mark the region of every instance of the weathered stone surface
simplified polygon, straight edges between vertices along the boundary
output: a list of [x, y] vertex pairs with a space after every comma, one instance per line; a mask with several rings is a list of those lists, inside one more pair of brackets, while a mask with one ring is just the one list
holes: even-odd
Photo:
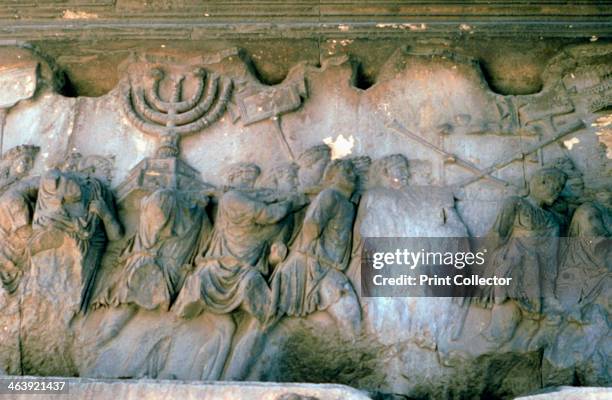
[[[252, 65], [258, 56], [230, 46], [199, 54], [163, 47], [124, 58], [117, 68], [118, 84], [101, 97], [64, 97], [54, 86], [57, 77], [48, 61], [29, 55], [41, 67], [41, 76], [0, 71], [0, 82], [24, 81], [3, 109], [0, 202], [0, 278], [1, 370], [5, 372], [108, 378], [338, 382], [381, 393], [418, 397], [455, 398], [489, 396], [508, 398], [546, 386], [567, 384], [610, 385], [609, 239], [612, 233], [610, 156], [601, 132], [612, 101], [610, 81], [612, 48], [608, 42], [567, 46], [543, 66], [542, 87], [532, 94], [504, 95], [492, 91], [476, 57], [448, 46], [431, 44], [396, 48], [381, 61], [373, 86], [360, 84], [360, 63], [341, 50], [288, 67], [285, 79], [267, 86]], [[449, 239], [492, 238], [489, 275], [512, 277], [517, 285], [504, 292], [490, 290], [472, 298], [414, 297], [367, 298], [360, 295], [363, 245], [367, 237], [445, 237]], [[135, 383], [125, 394], [143, 395], [145, 389]], [[319, 398], [320, 394], [304, 391], [297, 394]], [[526, 237], [540, 241], [531, 247]]]
[[[366, 400], [370, 398], [366, 393], [342, 385], [286, 384], [246, 382], [227, 383], [221, 382], [213, 383], [143, 379], [139, 380], [110, 380], [79, 378], [69, 378], [65, 380], [69, 388], [67, 394], [52, 394], [53, 398], [60, 399], [95, 399], [108, 400], [120, 398], [128, 400], [135, 399], [191, 399], [214, 400]], [[34, 395], [20, 394], [19, 398], [29, 399], [42, 398], [40, 394]]]
[[612, 389], [606, 388], [599, 388], [587, 387], [583, 388], [569, 387], [559, 387], [557, 388], [549, 388], [538, 391], [539, 394], [518, 397], [517, 400], [571, 400], [575, 399], [596, 400], [609, 398], [612, 394]]

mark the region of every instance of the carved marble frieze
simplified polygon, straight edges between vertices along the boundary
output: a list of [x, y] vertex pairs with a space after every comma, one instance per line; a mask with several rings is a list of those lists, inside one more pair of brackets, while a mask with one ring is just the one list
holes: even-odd
[[[297, 64], [277, 86], [260, 83], [245, 52], [235, 48], [200, 56], [145, 54], [130, 56], [118, 66], [123, 78], [113, 90], [98, 98], [61, 96], [55, 89], [56, 76], [47, 61], [18, 48], [7, 50], [6, 70], [0, 62], [0, 326], [0, 371], [11, 374], [56, 375], [108, 378], [141, 377], [200, 380], [315, 380], [338, 371], [339, 381], [372, 390], [418, 396], [448, 394], [453, 381], [473, 395], [519, 393], [548, 384], [567, 384], [570, 378], [591, 385], [609, 385], [610, 259], [606, 252], [612, 229], [609, 111], [612, 100], [612, 48], [607, 43], [568, 47], [548, 62], [540, 92], [527, 95], [502, 95], [491, 91], [475, 58], [445, 50], [418, 52], [400, 48], [383, 64], [374, 85], [365, 90], [355, 87], [357, 63], [348, 56], [325, 58], [320, 65]], [[463, 299], [422, 297], [366, 298], [361, 296], [361, 255], [366, 237], [483, 237], [495, 237], [490, 274], [514, 276], [518, 291]], [[536, 275], [541, 283], [536, 301], [521, 301], [521, 292]], [[525, 237], [546, 238], [549, 247], [529, 248], [515, 244]], [[499, 362], [499, 378], [486, 378], [479, 372]], [[518, 379], [525, 384], [520, 390], [506, 387]], [[557, 246], [564, 237], [572, 238], [569, 248]]]

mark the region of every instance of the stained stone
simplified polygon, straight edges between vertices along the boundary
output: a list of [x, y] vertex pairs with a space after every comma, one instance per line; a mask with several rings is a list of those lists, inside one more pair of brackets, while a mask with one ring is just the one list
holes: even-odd
[[[136, 381], [123, 380], [80, 378], [69, 378], [64, 380], [68, 386], [68, 394], [52, 394], [53, 398], [59, 399], [92, 398], [104, 400], [120, 398], [128, 400], [145, 398], [154, 400], [171, 398], [217, 400], [364, 400], [371, 399], [366, 393], [341, 385], [293, 384], [289, 383], [285, 384], [246, 382], [227, 383], [223, 382], [199, 382], [158, 380], [144, 379]], [[40, 398], [40, 394], [32, 395], [20, 394], [20, 398], [29, 399]]]
[[[549, 396], [605, 396], [612, 381], [609, 371], [612, 209], [611, 117], [612, 95], [612, 26], [601, 6], [517, 4], [364, 4], [337, 2], [200, 4], [193, 1], [129, 1], [0, 6], [0, 373], [72, 377], [71, 396], [117, 398], [340, 399], [383, 398], [510, 398], [565, 384], [594, 387], [550, 392]], [[443, 251], [456, 254], [483, 240], [489, 261], [480, 276], [512, 279], [511, 287], [486, 287], [467, 297], [402, 296], [366, 297], [367, 240], [410, 237], [428, 245], [436, 237]], [[309, 382], [352, 386], [315, 386]]]

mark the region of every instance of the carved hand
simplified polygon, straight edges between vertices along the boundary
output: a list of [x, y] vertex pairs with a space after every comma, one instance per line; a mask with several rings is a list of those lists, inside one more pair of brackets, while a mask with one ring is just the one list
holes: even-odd
[[99, 200], [94, 200], [90, 202], [89, 207], [89, 212], [97, 215], [101, 218], [104, 218], [104, 214], [105, 216], [109, 211], [105, 203]]
[[300, 193], [298, 194], [293, 194], [290, 199], [292, 203], [294, 211], [302, 208], [308, 204], [309, 202], [308, 196], [305, 194]]

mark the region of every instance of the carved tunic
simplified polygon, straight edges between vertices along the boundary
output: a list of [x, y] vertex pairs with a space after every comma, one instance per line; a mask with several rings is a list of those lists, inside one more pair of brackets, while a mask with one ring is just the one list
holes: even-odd
[[231, 190], [223, 195], [220, 201], [213, 236], [206, 257], [213, 257], [231, 256], [236, 258], [240, 263], [253, 267], [264, 275], [268, 274], [269, 267], [267, 257], [270, 242], [281, 232], [282, 228], [281, 220], [287, 215], [289, 209], [273, 204], [268, 204], [258, 197], [256, 192], [251, 193], [243, 191]]
[[355, 214], [355, 206], [342, 194], [331, 187], [322, 191], [313, 201], [307, 210], [302, 229], [287, 259], [277, 267], [271, 279], [274, 298], [278, 303], [278, 312], [290, 316], [305, 316], [315, 311], [326, 309], [331, 304], [322, 304], [318, 291], [320, 282], [331, 268], [341, 271], [346, 270], [350, 257], [353, 221]]
[[[574, 214], [569, 230], [569, 237], [561, 255], [561, 260], [556, 288], [557, 295], [563, 303], [573, 308], [579, 309], [597, 301], [601, 294], [610, 291], [610, 284], [612, 280], [612, 253], [609, 248], [612, 231], [612, 214], [609, 210], [597, 203], [591, 202], [580, 205]], [[609, 307], [609, 303], [604, 294], [604, 306]]]
[[32, 232], [31, 225], [37, 185], [38, 180], [32, 180], [12, 185], [0, 196], [0, 280], [7, 291], [12, 294], [16, 289], [19, 283], [23, 268], [26, 262], [26, 248]]
[[489, 236], [497, 242], [486, 272], [487, 276], [512, 277], [512, 284], [508, 287], [497, 286], [494, 293], [489, 286], [485, 291], [484, 304], [488, 305], [493, 301], [500, 303], [509, 298], [517, 301], [527, 312], [541, 313], [542, 297], [553, 295], [552, 287], [556, 274], [559, 228], [559, 222], [552, 213], [535, 205], [526, 198], [510, 197], [504, 204], [491, 230]]
[[291, 209], [291, 202], [285, 201], [268, 203], [258, 196], [257, 192], [230, 190], [221, 197], [219, 204], [213, 235], [206, 256], [197, 261], [199, 267], [186, 282], [177, 302], [178, 309], [200, 298], [207, 308], [215, 313], [222, 314], [231, 312], [241, 306], [258, 319], [264, 320], [268, 288], [262, 274], [267, 273], [269, 245], [284, 231], [284, 225], [281, 221], [287, 216]]
[[118, 292], [110, 302], [114, 304], [124, 304], [133, 303], [147, 309], [154, 309], [160, 306], [167, 310], [182, 286], [197, 247], [198, 240], [208, 235], [211, 229], [211, 224], [201, 207], [176, 191], [161, 189], [144, 198], [141, 204], [141, 213], [137, 233], [129, 242], [121, 258], [125, 263], [125, 270], [120, 278]]
[[[66, 243], [64, 239], [69, 239], [78, 250], [81, 263], [82, 288], [81, 299], [81, 308], [85, 309], [92, 293], [97, 271], [107, 240], [107, 236], [99, 216], [89, 210], [90, 202], [97, 201], [103, 202], [108, 210], [114, 210], [111, 194], [100, 182], [93, 178], [87, 178], [77, 173], [63, 172], [54, 170], [41, 178], [36, 207], [33, 220], [33, 235], [30, 250], [35, 264], [35, 254], [50, 250], [62, 252], [61, 247]], [[57, 262], [61, 263], [62, 255], [58, 254]]]

